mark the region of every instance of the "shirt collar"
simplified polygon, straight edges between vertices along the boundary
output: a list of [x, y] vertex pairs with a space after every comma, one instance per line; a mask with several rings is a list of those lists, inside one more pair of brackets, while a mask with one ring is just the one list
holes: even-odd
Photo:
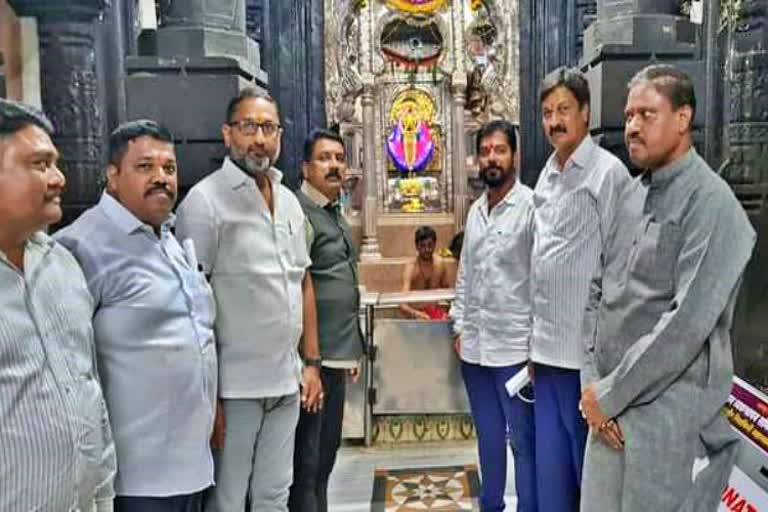
[[644, 172], [642, 178], [643, 182], [652, 186], [659, 186], [670, 182], [684, 170], [690, 166], [697, 155], [696, 149], [692, 146], [685, 155], [666, 165], [653, 171], [649, 170]]
[[48, 249], [54, 245], [55, 241], [51, 236], [46, 233], [42, 231], [38, 231], [33, 233], [29, 240], [29, 243], [39, 246], [44, 249]]
[[[44, 257], [55, 246], [55, 240], [49, 235], [43, 231], [35, 231], [27, 240], [25, 250], [24, 259], [26, 260], [31, 257], [40, 258]], [[10, 265], [7, 255], [2, 251], [0, 251], [0, 260]], [[31, 256], [30, 255], [30, 251], [37, 251]]]
[[[509, 206], [513, 206], [515, 203], [516, 192], [518, 188], [518, 181], [516, 178], [515, 183], [505, 196], [494, 208], [498, 208], [502, 205]], [[486, 216], [488, 215], [488, 192], [487, 190], [477, 199], [480, 203], [481, 212]]]
[[[152, 227], [138, 219], [134, 214], [112, 196], [105, 191], [102, 195], [98, 205], [101, 210], [112, 222], [126, 234], [131, 234], [140, 229], [147, 229], [152, 230]], [[171, 229], [175, 221], [175, 216], [172, 212], [169, 217], [161, 227], [161, 233], [166, 233]]]
[[[254, 178], [241, 169], [228, 157], [226, 157], [221, 168], [227, 181], [234, 190], [250, 183], [254, 183]], [[267, 174], [273, 184], [277, 184], [281, 183], [283, 177], [283, 173], [274, 167], [270, 167]]]
[[[564, 169], [571, 164], [581, 169], [586, 168], [591, 158], [593, 152], [596, 145], [591, 136], [587, 134], [574, 151], [566, 162], [562, 169]], [[556, 152], [553, 152], [550, 156], [546, 165], [550, 172], [560, 172], [561, 168], [557, 160]]]
[[304, 180], [301, 186], [301, 191], [315, 203], [321, 208], [324, 208], [331, 203], [333, 202], [323, 194], [306, 180]]

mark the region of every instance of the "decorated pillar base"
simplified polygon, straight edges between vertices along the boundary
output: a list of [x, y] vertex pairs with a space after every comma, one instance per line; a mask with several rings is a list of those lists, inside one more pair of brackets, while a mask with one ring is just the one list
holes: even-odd
[[365, 261], [380, 260], [382, 257], [377, 239], [374, 237], [363, 237], [360, 253], [360, 260]]

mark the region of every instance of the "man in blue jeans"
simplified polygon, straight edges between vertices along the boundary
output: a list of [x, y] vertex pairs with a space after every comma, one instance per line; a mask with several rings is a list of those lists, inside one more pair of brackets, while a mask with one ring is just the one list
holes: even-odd
[[483, 512], [505, 510], [504, 497], [507, 463], [506, 442], [510, 441], [514, 459], [519, 512], [534, 512], [538, 510], [536, 489], [534, 412], [532, 405], [507, 393], [505, 383], [527, 365], [531, 330], [531, 303], [529, 291], [530, 254], [533, 242], [533, 202], [531, 189], [516, 181], [514, 162], [516, 139], [514, 126], [505, 121], [494, 121], [484, 125], [478, 133], [476, 142], [481, 176], [488, 189], [472, 206], [468, 215], [456, 286], [456, 298], [451, 311], [455, 335], [455, 347], [461, 360], [462, 372], [477, 432], [482, 481], [481, 508]]

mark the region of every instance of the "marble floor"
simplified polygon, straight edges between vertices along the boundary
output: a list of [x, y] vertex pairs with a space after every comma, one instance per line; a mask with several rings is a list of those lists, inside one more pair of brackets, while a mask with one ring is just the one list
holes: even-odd
[[[345, 446], [341, 448], [329, 487], [329, 512], [369, 512], [375, 469], [400, 469], [416, 467], [443, 466], [470, 464], [478, 464], [475, 441], [453, 441], [444, 443], [406, 444], [377, 446], [367, 448], [359, 446]], [[508, 468], [506, 496], [507, 510], [514, 511], [516, 502], [514, 495], [514, 485], [512, 461], [510, 454]]]

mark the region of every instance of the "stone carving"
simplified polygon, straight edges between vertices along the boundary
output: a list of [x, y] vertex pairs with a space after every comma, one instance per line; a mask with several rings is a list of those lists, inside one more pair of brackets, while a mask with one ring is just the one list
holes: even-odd
[[361, 71], [361, 44], [360, 21], [357, 15], [359, 8], [357, 0], [326, 0], [326, 84], [327, 98], [326, 107], [329, 124], [359, 121], [355, 108], [357, 99], [363, 91], [363, 81]]
[[475, 117], [481, 122], [491, 118], [505, 118], [514, 122], [518, 120], [518, 81], [516, 74], [518, 58], [517, 49], [517, 32], [515, 24], [517, 19], [517, 2], [501, 2], [497, 0], [483, 0], [474, 12], [474, 17], [467, 27], [465, 37], [466, 44], [464, 49], [465, 67], [469, 70], [467, 78], [467, 106]]
[[436, 66], [443, 49], [443, 37], [437, 24], [433, 21], [428, 19], [421, 22], [412, 21], [407, 18], [396, 18], [383, 27], [380, 44], [382, 52], [387, 60], [395, 66], [411, 69], [425, 68], [430, 69]]
[[485, 112], [488, 104], [489, 96], [483, 85], [483, 66], [477, 65], [468, 73], [466, 94], [466, 105], [468, 110], [472, 113], [474, 117], [479, 117]]
[[679, 10], [680, 15], [687, 17], [689, 17], [691, 13], [692, 5], [692, 0], [678, 0]]
[[248, 1], [246, 4], [246, 34], [260, 44], [263, 38], [264, 10], [263, 5], [258, 1]]
[[579, 0], [576, 7], [578, 13], [577, 17], [576, 52], [576, 56], [577, 60], [580, 60], [583, 54], [584, 32], [589, 25], [597, 19], [597, 0]]
[[748, 211], [754, 212], [761, 208], [765, 200], [764, 192], [759, 193], [760, 201], [754, 202], [754, 194], [764, 187], [768, 187], [768, 173], [765, 169], [764, 163], [768, 157], [768, 55], [764, 43], [768, 34], [766, 23], [768, 16], [768, 9], [763, 2], [746, 0], [734, 3], [732, 11], [727, 11], [730, 17], [727, 26], [731, 32], [728, 82], [730, 90], [729, 103], [730, 120], [725, 130], [729, 148], [728, 158], [722, 165], [720, 170], [724, 178], [733, 185], [744, 185], [737, 188], [737, 193]]
[[106, 130], [104, 120], [104, 107], [98, 94], [97, 61], [95, 50], [95, 22], [109, 2], [102, 0], [75, 0], [71, 2], [53, 4], [40, 0], [13, 0], [12, 5], [19, 15], [37, 17], [40, 46], [41, 94], [44, 110], [51, 119], [56, 130], [54, 140], [62, 156], [62, 167], [67, 174], [68, 184], [63, 198], [65, 223], [70, 221], [98, 199], [104, 154], [103, 135]]
[[[411, 75], [415, 72], [427, 72], [434, 81], [451, 72], [453, 65], [453, 52], [444, 46], [445, 42], [451, 43], [453, 33], [451, 29], [450, 12], [443, 12], [427, 17], [405, 15], [398, 11], [390, 11], [382, 10], [376, 18], [372, 51], [373, 61], [373, 73], [377, 76], [397, 74], [398, 71], [405, 71]], [[390, 37], [391, 27], [404, 25], [411, 28], [415, 37], [419, 39], [422, 43], [411, 42], [413, 49], [408, 49], [407, 54], [402, 58], [399, 67], [385, 47], [385, 43]], [[425, 59], [427, 50], [424, 43], [428, 44], [436, 55], [432, 55], [432, 59]]]

